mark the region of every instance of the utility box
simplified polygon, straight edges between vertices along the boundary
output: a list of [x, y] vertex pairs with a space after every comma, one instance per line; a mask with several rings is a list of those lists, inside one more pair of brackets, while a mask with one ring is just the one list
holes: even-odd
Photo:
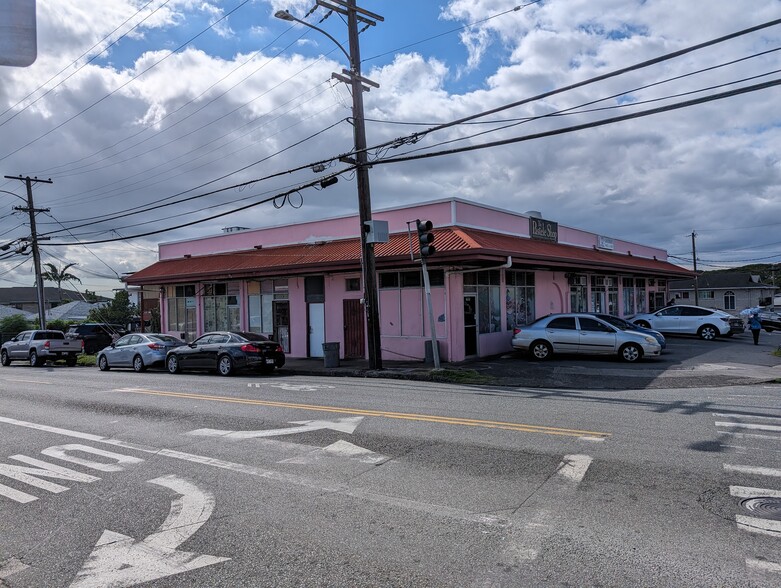
[[367, 229], [367, 237], [366, 239], [367, 243], [387, 243], [389, 240], [389, 226], [388, 221], [377, 220], [365, 221]]
[[340, 366], [340, 342], [326, 342], [322, 344], [324, 356], [324, 367], [329, 368], [335, 368]]

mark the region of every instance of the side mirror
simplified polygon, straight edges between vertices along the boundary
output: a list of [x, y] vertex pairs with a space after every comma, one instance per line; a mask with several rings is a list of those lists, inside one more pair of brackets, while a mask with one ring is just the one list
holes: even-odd
[[193, 342], [191, 343], [190, 343], [187, 345], [191, 348], [193, 348], [197, 347], [197, 343]]
[[116, 347], [116, 343], [111, 343], [110, 346], [111, 348], [115, 348]]

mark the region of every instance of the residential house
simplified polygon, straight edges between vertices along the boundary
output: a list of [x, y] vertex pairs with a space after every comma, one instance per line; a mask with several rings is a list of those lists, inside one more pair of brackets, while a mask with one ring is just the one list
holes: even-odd
[[[775, 289], [772, 285], [762, 283], [759, 276], [745, 272], [711, 272], [703, 274], [696, 278], [690, 278], [679, 280], [670, 280], [669, 285], [670, 295], [675, 298], [676, 303], [694, 305], [696, 301], [699, 306], [724, 310], [730, 312], [739, 311], [746, 308], [771, 305]], [[695, 279], [697, 284], [698, 296], [695, 301]]]

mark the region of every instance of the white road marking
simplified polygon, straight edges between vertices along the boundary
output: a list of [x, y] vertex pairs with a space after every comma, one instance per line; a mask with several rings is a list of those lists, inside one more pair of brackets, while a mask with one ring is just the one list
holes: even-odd
[[312, 464], [318, 462], [325, 455], [334, 455], [368, 464], [378, 465], [389, 460], [389, 457], [351, 443], [343, 440], [340, 440], [332, 444], [323, 448], [316, 448], [304, 455], [278, 461], [277, 463]]
[[257, 382], [253, 383], [248, 383], [248, 387], [260, 388], [265, 386], [293, 391], [316, 391], [324, 389], [334, 389], [335, 387], [330, 385], [310, 384], [295, 384], [287, 382]]
[[605, 437], [587, 436], [582, 436], [577, 439], [581, 441], [596, 442], [604, 442], [606, 438]]
[[123, 588], [227, 561], [231, 559], [176, 550], [179, 546], [196, 532], [211, 516], [214, 506], [214, 496], [186, 480], [170, 475], [148, 481], [153, 484], [173, 489], [178, 495], [172, 502], [169, 514], [157, 531], [141, 541], [108, 530], [104, 531], [92, 552], [72, 583], [70, 588], [100, 588], [104, 587]]
[[[90, 483], [101, 479], [91, 475], [78, 472], [33, 458], [21, 455], [13, 455], [8, 458], [37, 467], [27, 467], [0, 463], [0, 476], [8, 477], [22, 483], [42, 489], [52, 493], [60, 493], [66, 491], [68, 487], [38, 478], [43, 477], [75, 482]], [[36, 497], [0, 484], [0, 495], [22, 503], [26, 503], [34, 501]]]
[[505, 518], [427, 503], [393, 497], [360, 489], [350, 490], [346, 484], [334, 484], [310, 478], [270, 470], [266, 470], [252, 466], [168, 449], [160, 449], [103, 437], [96, 435], [3, 417], [0, 417], [0, 423], [4, 423], [96, 442], [175, 459], [227, 470], [308, 488], [321, 492], [337, 493], [380, 504], [406, 508], [438, 516], [495, 527], [505, 527], [510, 524]]
[[781, 498], [781, 490], [765, 489], [740, 486], [730, 486], [730, 495], [740, 498], [745, 498], [768, 497]]
[[28, 383], [38, 384], [49, 385], [53, 384], [55, 382], [49, 381], [40, 381], [36, 380], [20, 379], [4, 378], [5, 381], [13, 382]]
[[719, 432], [720, 435], [726, 435], [733, 436], [739, 438], [755, 438], [775, 440], [781, 440], [781, 436], [768, 435], [760, 434], [744, 433], [728, 432]]
[[187, 435], [217, 437], [234, 440], [241, 440], [255, 438], [272, 437], [302, 433], [325, 429], [352, 434], [364, 417], [363, 416], [341, 418], [332, 421], [324, 420], [293, 421], [290, 423], [301, 425], [296, 427], [277, 429], [246, 431], [236, 431], [212, 429], [207, 428], [190, 431]]
[[750, 423], [727, 422], [723, 421], [717, 421], [714, 426], [720, 427], [724, 427], [744, 429], [781, 432], [781, 426], [771, 425], [766, 425]]
[[746, 563], [747, 567], [765, 572], [781, 573], [781, 564], [764, 560], [760, 560], [751, 558], [747, 558]]
[[768, 420], [781, 422], [781, 417], [762, 416], [754, 415], [745, 415], [729, 413], [713, 413], [713, 417], [730, 418], [736, 418], [758, 420]]
[[559, 465], [557, 469], [557, 474], [575, 482], [580, 482], [584, 477], [592, 461], [591, 457], [587, 455], [566, 455], [563, 460]]
[[724, 468], [726, 471], [767, 476], [776, 477], [781, 477], [781, 469], [777, 469], [753, 466], [724, 464]]
[[[124, 471], [125, 467], [118, 464], [133, 465], [143, 462], [145, 460], [138, 458], [124, 455], [80, 444], [67, 444], [44, 449], [41, 453], [44, 455], [83, 466], [94, 470], [106, 472], [117, 472]], [[117, 462], [115, 464], [109, 464], [88, 459], [78, 457], [68, 454], [74, 451], [101, 456]]]
[[738, 528], [749, 532], [777, 537], [781, 537], [781, 521], [776, 521], [741, 515], [736, 515], [736, 521], [738, 525]]
[[12, 575], [20, 572], [30, 567], [17, 558], [10, 558], [10, 559], [0, 562], [0, 579], [7, 579]]

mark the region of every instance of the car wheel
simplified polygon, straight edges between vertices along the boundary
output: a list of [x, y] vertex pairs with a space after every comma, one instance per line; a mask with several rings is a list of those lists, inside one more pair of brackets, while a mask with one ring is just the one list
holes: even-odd
[[181, 370], [180, 365], [178, 359], [176, 355], [171, 355], [167, 358], [166, 365], [169, 373], [174, 374], [179, 373]]
[[105, 355], [101, 355], [98, 359], [98, 366], [101, 371], [108, 371], [110, 368], [107, 359]]
[[643, 353], [641, 348], [637, 345], [633, 343], [628, 343], [620, 348], [619, 354], [622, 360], [630, 363], [638, 361], [642, 357]]
[[142, 372], [146, 370], [146, 367], [141, 356], [137, 354], [133, 359], [133, 368], [135, 372]]
[[46, 361], [42, 361], [35, 350], [34, 350], [30, 352], [30, 354], [29, 361], [31, 366], [34, 367], [38, 367], [42, 366], [45, 362]]
[[8, 366], [11, 364], [11, 360], [6, 350], [2, 350], [2, 352], [0, 352], [0, 363], [4, 366]]
[[77, 357], [74, 355], [68, 355], [65, 360], [66, 366], [71, 367], [75, 366], [77, 363]]
[[698, 330], [698, 334], [701, 339], [709, 341], [714, 340], [719, 334], [717, 330], [714, 326], [710, 325], [704, 325]]
[[232, 358], [228, 355], [223, 355], [218, 358], [218, 371], [220, 375], [225, 376], [231, 376], [234, 370], [233, 362]]
[[551, 347], [549, 343], [543, 340], [539, 340], [534, 342], [533, 342], [529, 349], [532, 359], [539, 360], [544, 360], [549, 359], [553, 352]]
[[641, 320], [634, 323], [635, 324], [638, 326], [645, 328], [651, 328], [651, 324], [646, 321]]

